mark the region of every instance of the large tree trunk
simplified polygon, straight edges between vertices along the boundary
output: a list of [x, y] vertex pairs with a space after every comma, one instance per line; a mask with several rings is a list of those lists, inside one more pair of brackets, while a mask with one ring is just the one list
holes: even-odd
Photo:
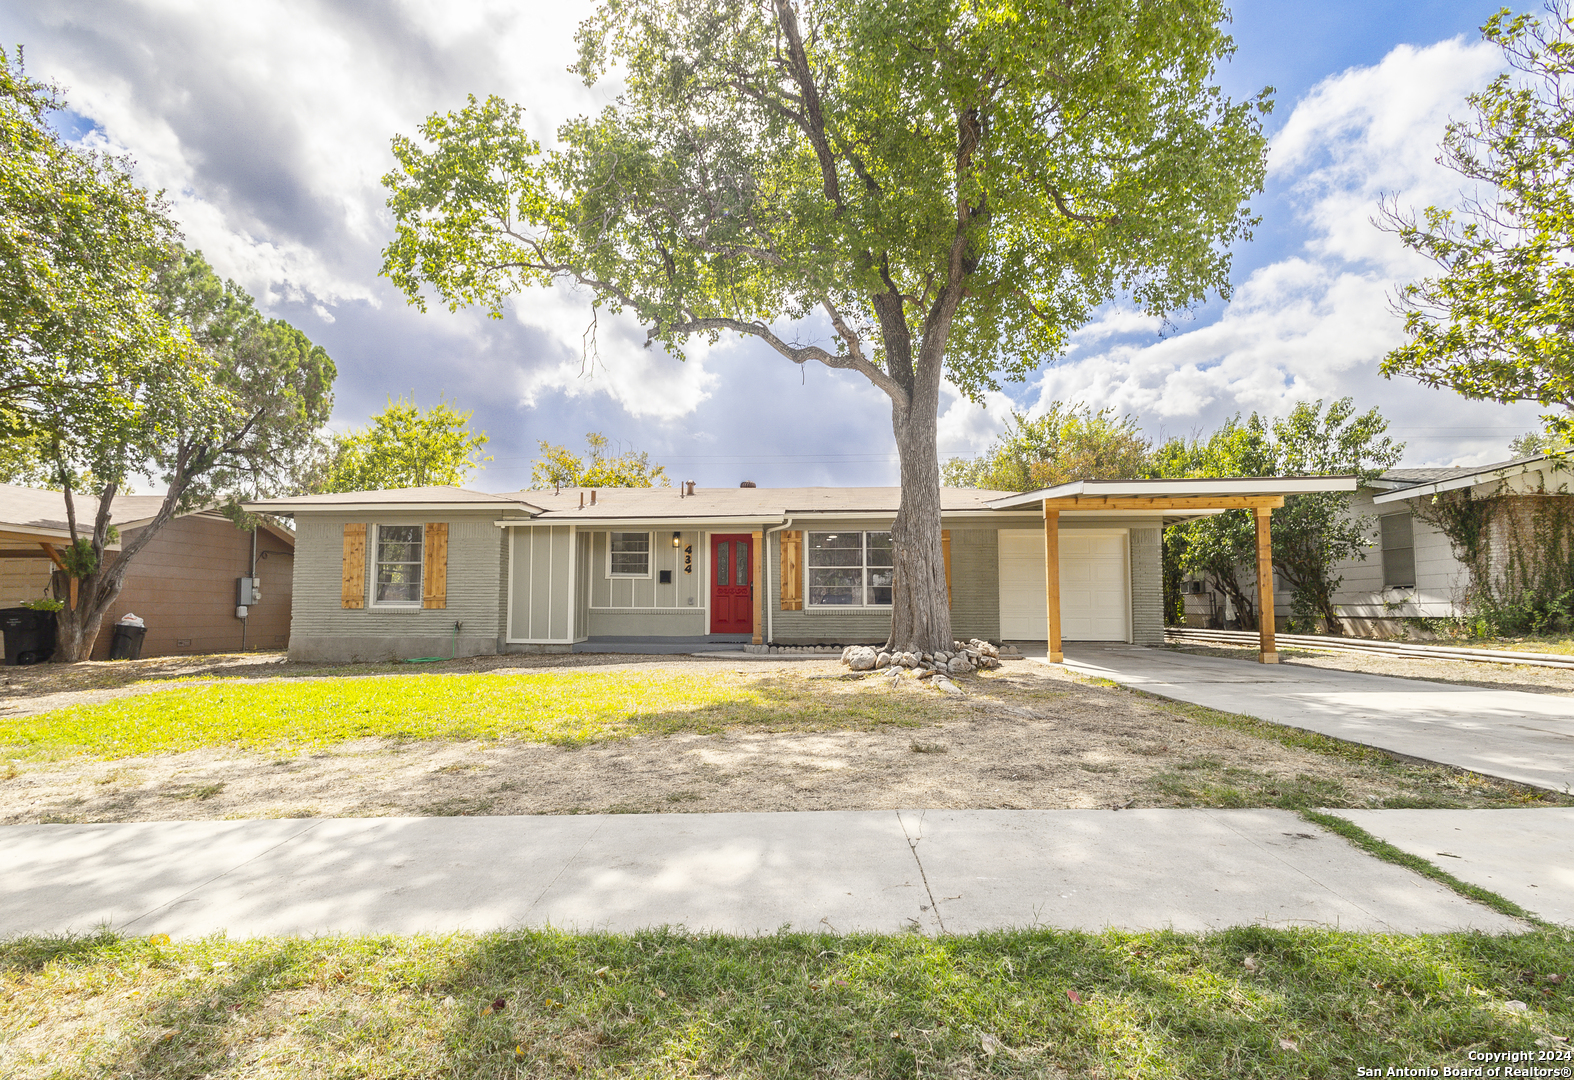
[[66, 601], [67, 606], [57, 613], [56, 647], [51, 661], [58, 663], [75, 663], [90, 659], [107, 610], [118, 596], [123, 582], [122, 576], [97, 573], [78, 581], [78, 601], [74, 609], [69, 603], [69, 592], [62, 596], [57, 588], [57, 598]]
[[942, 547], [940, 480], [937, 444], [938, 378], [933, 378], [933, 386], [919, 374], [907, 405], [893, 402], [892, 425], [900, 460], [900, 506], [892, 530], [895, 563], [891, 636], [888, 648], [918, 652], [950, 651], [953, 643]]

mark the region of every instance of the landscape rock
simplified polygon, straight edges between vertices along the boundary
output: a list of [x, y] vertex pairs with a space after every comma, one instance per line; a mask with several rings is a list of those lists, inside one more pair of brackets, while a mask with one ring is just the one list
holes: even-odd
[[945, 693], [953, 695], [963, 695], [965, 692], [947, 677], [943, 675], [936, 675], [933, 679], [933, 685]]
[[952, 674], [960, 674], [971, 670], [971, 665], [965, 657], [959, 656], [952, 658], [947, 665], [947, 670]]
[[877, 663], [878, 655], [873, 648], [865, 646], [850, 650], [845, 661], [853, 671], [865, 671], [874, 670]]
[[892, 663], [892, 658], [891, 654], [882, 651], [877, 655], [876, 666], [877, 669], [884, 669], [890, 667]]

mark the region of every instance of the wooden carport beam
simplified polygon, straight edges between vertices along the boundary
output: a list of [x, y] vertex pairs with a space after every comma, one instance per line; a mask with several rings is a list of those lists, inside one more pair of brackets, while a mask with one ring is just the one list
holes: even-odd
[[1046, 512], [1052, 508], [1063, 511], [1076, 510], [1175, 511], [1243, 509], [1265, 510], [1280, 508], [1285, 504], [1283, 496], [1197, 496], [1177, 497], [1157, 496], [1129, 497], [1071, 496], [1043, 501]]
[[1046, 571], [1046, 609], [1048, 630], [1047, 643], [1048, 658], [1051, 663], [1063, 663], [1063, 656], [1061, 634], [1061, 621], [1058, 510], [1051, 507], [1047, 499], [1044, 504], [1045, 561]]
[[1256, 507], [1255, 511], [1260, 645], [1259, 662], [1267, 664], [1278, 663], [1276, 647], [1272, 552], [1270, 519], [1272, 510], [1268, 507]]
[[69, 604], [72, 610], [76, 609], [77, 601], [78, 583], [77, 579], [69, 574], [63, 560], [53, 544], [41, 541], [40, 546], [60, 571], [67, 573], [69, 596]]

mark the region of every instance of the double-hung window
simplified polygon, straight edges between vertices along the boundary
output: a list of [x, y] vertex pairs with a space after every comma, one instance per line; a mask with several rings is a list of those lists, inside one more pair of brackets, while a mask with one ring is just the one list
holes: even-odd
[[893, 552], [890, 532], [809, 532], [807, 540], [808, 605], [813, 606], [888, 606], [892, 604]]
[[1414, 588], [1416, 583], [1413, 530], [1412, 516], [1407, 512], [1380, 516], [1383, 577], [1384, 588]]
[[378, 606], [399, 607], [420, 607], [422, 602], [423, 544], [423, 525], [377, 525], [373, 604]]
[[651, 534], [647, 532], [611, 532], [610, 536], [609, 573], [610, 577], [649, 577], [651, 572]]

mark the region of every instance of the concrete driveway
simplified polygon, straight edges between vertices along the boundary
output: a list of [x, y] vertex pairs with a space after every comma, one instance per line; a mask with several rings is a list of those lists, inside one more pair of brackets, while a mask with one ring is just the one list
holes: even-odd
[[1266, 665], [1139, 646], [1076, 643], [1065, 645], [1066, 667], [1084, 674], [1102, 677], [1175, 700], [1246, 715], [1546, 789], [1574, 792], [1574, 697], [1471, 687], [1290, 664]]
[[132, 934], [202, 935], [223, 930], [236, 937], [283, 934], [440, 932], [540, 925], [624, 931], [665, 924], [735, 933], [803, 930], [953, 933], [1008, 927], [1215, 929], [1239, 925], [1314, 925], [1391, 932], [1521, 929], [1518, 923], [1409, 871], [1373, 858], [1288, 811], [1170, 810], [905, 811], [240, 821], [10, 826], [0, 831], [0, 936], [87, 931], [101, 924]]

